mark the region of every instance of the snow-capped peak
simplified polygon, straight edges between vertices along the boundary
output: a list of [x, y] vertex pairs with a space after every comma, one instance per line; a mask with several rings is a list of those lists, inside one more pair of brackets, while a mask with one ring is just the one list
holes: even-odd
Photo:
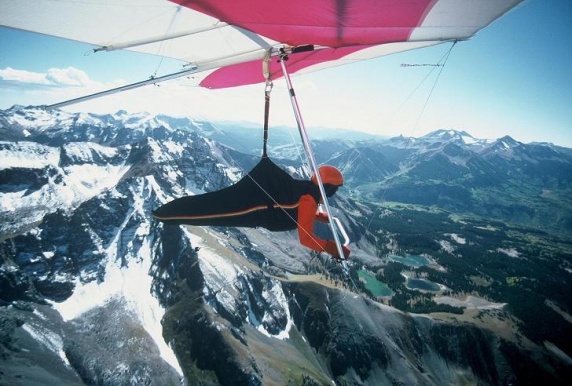
[[465, 131], [459, 131], [451, 129], [446, 130], [442, 129], [430, 133], [420, 138], [424, 140], [453, 141], [457, 141], [461, 143], [469, 145], [475, 143], [479, 141]]

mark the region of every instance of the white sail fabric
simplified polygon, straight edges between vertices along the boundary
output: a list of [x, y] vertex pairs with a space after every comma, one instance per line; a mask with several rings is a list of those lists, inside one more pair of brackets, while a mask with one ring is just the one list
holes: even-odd
[[92, 44], [96, 47], [117, 46], [146, 41], [150, 43], [127, 48], [129, 50], [178, 59], [186, 62], [199, 63], [209, 62], [222, 58], [233, 57], [240, 61], [244, 58], [262, 58], [268, 45], [276, 43], [258, 37], [256, 42], [235, 28], [208, 16], [168, 1], [154, 0], [117, 0], [109, 1], [83, 0], [79, 2], [34, 0], [30, 1], [10, 1], [2, 0], [0, 4], [0, 25]]

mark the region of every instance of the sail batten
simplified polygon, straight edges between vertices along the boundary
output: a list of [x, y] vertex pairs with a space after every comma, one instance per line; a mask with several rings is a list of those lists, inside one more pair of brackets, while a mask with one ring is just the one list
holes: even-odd
[[103, 46], [93, 51], [112, 51], [131, 48], [178, 38], [205, 32], [216, 29], [226, 27], [229, 25], [225, 23], [217, 23], [217, 25], [210, 26], [202, 28], [185, 31], [153, 37], [146, 38], [133, 41], [112, 44]]

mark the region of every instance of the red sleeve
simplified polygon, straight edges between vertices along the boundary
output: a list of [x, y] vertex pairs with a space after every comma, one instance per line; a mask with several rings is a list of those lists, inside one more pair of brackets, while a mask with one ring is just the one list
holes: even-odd
[[308, 194], [302, 196], [299, 202], [298, 213], [298, 231], [300, 243], [305, 246], [311, 249], [319, 252], [321, 251], [325, 251], [326, 241], [316, 236], [313, 231], [314, 226], [314, 222], [316, 218], [317, 204], [312, 196]]

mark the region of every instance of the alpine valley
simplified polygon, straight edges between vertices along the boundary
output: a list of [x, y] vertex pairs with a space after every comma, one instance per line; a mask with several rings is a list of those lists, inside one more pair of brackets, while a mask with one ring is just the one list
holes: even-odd
[[[218, 190], [239, 180], [261, 157], [262, 129], [244, 124], [216, 123], [122, 111], [109, 116], [18, 106], [0, 112], [0, 385], [563, 385], [572, 378], [572, 190], [572, 150], [545, 143], [522, 144], [509, 137], [481, 141], [464, 132], [443, 129], [419, 138], [385, 138], [334, 130], [309, 129], [318, 162], [332, 164], [344, 172], [345, 185], [330, 203], [349, 234], [352, 253], [347, 274], [326, 256], [313, 254], [299, 244], [296, 232], [271, 233], [263, 229], [165, 226], [151, 218], [151, 211], [172, 198]], [[299, 147], [287, 128], [270, 128], [269, 157], [297, 178], [303, 178]]]

